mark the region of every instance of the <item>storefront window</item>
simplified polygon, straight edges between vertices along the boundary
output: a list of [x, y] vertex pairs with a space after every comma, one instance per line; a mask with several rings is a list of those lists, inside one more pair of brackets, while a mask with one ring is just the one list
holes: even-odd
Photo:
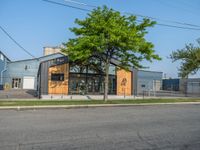
[[[104, 92], [104, 80], [105, 74], [104, 72], [105, 68], [102, 62], [97, 58], [92, 58], [91, 60], [90, 58], [90, 63], [88, 65], [84, 65], [72, 63], [70, 65], [70, 73], [69, 78], [70, 76], [69, 83], [69, 93], [72, 94], [96, 94], [96, 95], [105, 93]], [[116, 67], [115, 66], [111, 64], [110, 66], [109, 73], [109, 94], [116, 94], [116, 78], [115, 71]]]
[[115, 75], [116, 73], [116, 66], [115, 66], [112, 64], [110, 64], [109, 71], [110, 76], [111, 75]]
[[82, 66], [74, 64], [70, 64], [70, 72], [73, 73], [86, 73], [86, 66]]
[[51, 76], [51, 81], [64, 81], [64, 74], [62, 73], [52, 73]]

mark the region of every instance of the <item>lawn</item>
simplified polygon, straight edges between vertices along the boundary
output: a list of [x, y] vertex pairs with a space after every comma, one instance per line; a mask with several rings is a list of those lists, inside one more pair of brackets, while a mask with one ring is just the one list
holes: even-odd
[[36, 106], [53, 105], [87, 105], [104, 104], [139, 104], [156, 103], [169, 103], [186, 102], [200, 102], [200, 99], [144, 99], [138, 100], [132, 99], [134, 100], [109, 100], [106, 102], [105, 102], [102, 100], [71, 100], [73, 101], [65, 100], [60, 101], [56, 100], [57, 101], [49, 100], [35, 100], [30, 101], [26, 100], [22, 101], [23, 100], [7, 101], [9, 100], [0, 101], [0, 106]]

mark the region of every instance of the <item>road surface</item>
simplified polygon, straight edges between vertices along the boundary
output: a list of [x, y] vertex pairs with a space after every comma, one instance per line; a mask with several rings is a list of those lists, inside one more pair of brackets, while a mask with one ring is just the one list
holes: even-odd
[[87, 150], [134, 150], [161, 150], [159, 149], [168, 150], [174, 149], [181, 150], [200, 150], [200, 105], [158, 105], [154, 106], [145, 106], [123, 107], [71, 109], [33, 110], [24, 110], [20, 111], [14, 110], [0, 110], [0, 150], [69, 150], [80, 150], [78, 149]]

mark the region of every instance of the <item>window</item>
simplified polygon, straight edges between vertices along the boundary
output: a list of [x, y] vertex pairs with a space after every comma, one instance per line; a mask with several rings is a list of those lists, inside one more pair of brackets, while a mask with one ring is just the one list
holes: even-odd
[[145, 88], [145, 85], [143, 84], [140, 86], [143, 88]]
[[64, 57], [56, 59], [57, 63], [57, 64], [64, 63], [66, 61], [66, 57]]
[[54, 81], [64, 81], [64, 73], [52, 73], [51, 76], [51, 80]]
[[4, 58], [4, 57], [1, 53], [0, 55], [0, 58], [3, 62]]
[[70, 64], [70, 72], [73, 73], [86, 73], [86, 67], [84, 66], [82, 66], [74, 64]]
[[115, 66], [112, 64], [110, 64], [109, 71], [110, 76], [111, 75], [115, 75], [116, 73], [116, 66]]
[[30, 69], [30, 66], [26, 65], [25, 65], [24, 69], [26, 70]]

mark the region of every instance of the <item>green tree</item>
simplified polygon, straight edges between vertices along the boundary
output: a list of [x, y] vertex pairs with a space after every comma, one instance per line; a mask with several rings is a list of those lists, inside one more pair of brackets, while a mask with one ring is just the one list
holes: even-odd
[[[179, 70], [179, 76], [182, 77], [188, 77], [189, 74], [194, 74], [199, 70], [200, 66], [200, 47], [196, 46], [194, 46], [194, 44], [189, 43], [191, 44], [186, 44], [186, 45], [183, 49], [179, 49], [175, 51], [174, 50], [170, 56], [170, 57], [174, 63], [176, 61], [181, 61], [181, 64]], [[200, 45], [200, 41], [196, 41], [198, 42], [198, 45]]]
[[128, 16], [121, 15], [120, 12], [107, 8], [105, 5], [103, 8], [99, 7], [95, 9], [83, 20], [76, 19], [75, 22], [79, 27], [69, 28], [76, 36], [76, 38], [70, 40], [66, 43], [64, 43], [65, 47], [62, 51], [67, 54], [72, 61], [77, 61], [85, 62], [92, 56], [97, 54], [103, 60], [105, 65], [104, 68], [105, 73], [104, 100], [107, 100], [108, 94], [108, 89], [109, 69], [110, 63], [112, 58], [115, 58], [121, 62], [121, 67], [126, 69], [130, 66], [134, 66], [135, 68], [139, 68], [144, 67], [139, 63], [145, 59], [149, 61], [155, 59], [160, 60], [159, 56], [155, 54], [154, 47], [152, 43], [145, 40], [145, 35], [148, 33], [146, 29], [148, 27], [152, 27], [156, 23], [148, 19], [144, 19], [139, 23], [137, 22], [136, 17], [132, 15]]

